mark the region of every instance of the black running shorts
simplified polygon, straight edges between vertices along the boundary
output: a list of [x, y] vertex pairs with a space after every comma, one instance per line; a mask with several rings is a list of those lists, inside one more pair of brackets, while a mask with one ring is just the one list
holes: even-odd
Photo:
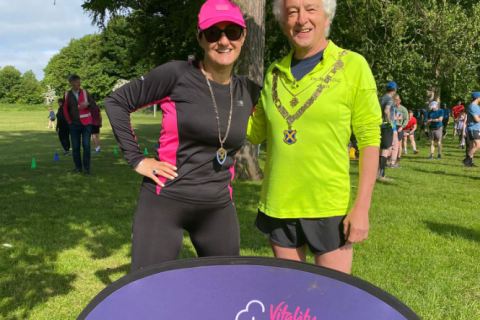
[[92, 125], [92, 130], [91, 134], [99, 134], [100, 132], [100, 126], [98, 126]]
[[313, 254], [320, 255], [336, 250], [344, 246], [346, 242], [344, 237], [343, 228], [343, 222], [346, 216], [339, 216], [326, 218], [308, 219], [282, 219], [271, 217], [267, 215], [259, 210], [255, 224], [256, 229], [272, 241], [282, 247], [294, 249], [307, 245]]
[[473, 131], [468, 131], [468, 133], [470, 140], [480, 140], [480, 131], [476, 130], [471, 130]]
[[381, 131], [381, 140], [380, 149], [388, 149], [392, 146], [393, 142], [393, 129], [391, 125], [387, 123], [383, 123], [385, 124], [380, 125]]

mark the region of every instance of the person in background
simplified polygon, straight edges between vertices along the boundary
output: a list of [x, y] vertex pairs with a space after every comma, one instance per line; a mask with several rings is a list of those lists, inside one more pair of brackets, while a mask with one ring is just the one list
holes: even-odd
[[428, 131], [427, 126], [428, 114], [425, 108], [421, 108], [420, 113], [420, 122], [421, 126], [418, 138], [417, 137], [417, 141], [419, 141], [423, 132], [428, 138]]
[[479, 107], [480, 99], [480, 92], [473, 92], [471, 96], [472, 98], [472, 103], [469, 105], [467, 113], [467, 134], [470, 141], [469, 145], [469, 152], [467, 156], [463, 161], [463, 164], [468, 167], [478, 167], [473, 162], [473, 158], [476, 152], [480, 147], [480, 105]]
[[47, 117], [49, 120], [48, 126], [45, 128], [50, 129], [50, 125], [51, 127], [51, 129], [55, 129], [55, 121], [56, 119], [54, 111], [53, 112], [52, 108], [48, 108], [49, 114]]
[[[460, 100], [461, 99], [457, 100], [457, 105], [452, 108], [452, 112], [454, 119], [455, 120], [456, 120], [461, 111], [465, 109], [463, 105], [461, 103], [463, 102]], [[457, 128], [454, 124], [453, 135], [453, 140], [455, 139], [457, 132]]]
[[57, 121], [56, 131], [58, 134], [60, 142], [64, 150], [64, 154], [62, 155], [66, 156], [70, 155], [70, 144], [69, 125], [64, 114], [63, 106], [64, 102], [64, 101], [63, 97], [57, 100], [57, 102], [59, 107], [56, 115]]
[[413, 115], [413, 110], [409, 110], [409, 120], [405, 128], [404, 129], [404, 137], [403, 142], [404, 146], [405, 154], [407, 154], [407, 140], [409, 139], [413, 148], [413, 150], [414, 154], [418, 154], [419, 152], [416, 148], [415, 136], [414, 134], [417, 128], [417, 120]]
[[409, 114], [407, 109], [402, 105], [401, 106], [402, 99], [401, 101], [400, 96], [398, 96], [398, 101], [394, 103], [397, 105], [397, 113], [401, 115], [401, 117], [397, 122], [398, 139], [399, 143], [399, 148], [398, 152], [397, 163], [401, 162], [401, 157], [402, 153], [404, 137], [404, 131], [409, 121]]
[[75, 168], [72, 173], [82, 173], [82, 166], [80, 146], [82, 143], [83, 149], [83, 164], [84, 174], [90, 174], [90, 164], [91, 154], [90, 145], [92, 125], [91, 126], [92, 120], [91, 111], [96, 107], [96, 103], [87, 90], [81, 88], [81, 78], [77, 75], [73, 74], [68, 77], [68, 81], [71, 87], [71, 90], [64, 93], [64, 113], [69, 126]]
[[100, 132], [100, 128], [102, 127], [102, 117], [100, 108], [97, 105], [95, 108], [91, 110], [92, 120], [92, 139], [94, 143], [94, 153], [99, 153], [100, 151], [100, 140], [99, 136]]
[[397, 110], [397, 102], [399, 106], [400, 101], [401, 103], [400, 96], [396, 93], [393, 97], [394, 104], [393, 109], [394, 120], [393, 125], [393, 139], [392, 146], [389, 153], [391, 160], [390, 158], [390, 163], [389, 168], [403, 168], [397, 162], [397, 161], [399, 154], [399, 137], [397, 128], [397, 124], [401, 120], [402, 116]]
[[385, 176], [385, 172], [387, 164], [387, 160], [392, 148], [394, 132], [397, 128], [393, 125], [395, 116], [395, 107], [393, 97], [396, 95], [397, 87], [396, 83], [392, 81], [393, 82], [388, 82], [385, 88], [386, 89], [385, 94], [381, 97], [379, 101], [381, 109], [382, 114], [381, 135], [380, 152], [379, 159], [379, 166], [377, 176], [377, 180], [387, 182], [394, 180]]
[[430, 110], [428, 117], [427, 123], [429, 124], [429, 137], [431, 153], [428, 159], [432, 159], [435, 151], [435, 142], [437, 142], [438, 150], [438, 155], [437, 159], [439, 160], [441, 159], [442, 145], [441, 140], [442, 142], [442, 132], [443, 110], [438, 107], [438, 102], [432, 101], [429, 106]]
[[457, 128], [457, 132], [459, 139], [459, 149], [464, 149], [465, 147], [467, 133], [466, 135], [466, 128], [467, 116], [466, 111], [464, 108], [460, 113], [455, 121], [456, 126]]
[[442, 105], [442, 109], [444, 113], [443, 124], [443, 137], [444, 139], [447, 134], [447, 126], [449, 125], [450, 121], [450, 109], [448, 108], [447, 107], [446, 103], [443, 103]]

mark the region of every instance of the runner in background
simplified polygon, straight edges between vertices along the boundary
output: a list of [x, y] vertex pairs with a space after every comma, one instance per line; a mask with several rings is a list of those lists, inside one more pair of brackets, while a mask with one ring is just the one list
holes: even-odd
[[51, 127], [51, 129], [55, 129], [55, 123], [56, 117], [54, 111], [53, 112], [52, 108], [48, 108], [49, 114], [47, 118], [49, 121], [48, 126], [45, 128], [50, 129], [50, 125]]
[[471, 96], [472, 98], [472, 102], [469, 106], [467, 112], [467, 134], [469, 138], [470, 145], [469, 150], [467, 157], [463, 160], [463, 164], [468, 167], [478, 167], [473, 162], [473, 158], [476, 152], [480, 147], [480, 92], [473, 92]]
[[404, 137], [403, 142], [404, 146], [405, 154], [407, 154], [408, 145], [407, 141], [410, 140], [413, 150], [414, 155], [419, 153], [419, 152], [416, 148], [415, 136], [415, 132], [417, 128], [417, 120], [414, 116], [413, 114], [413, 110], [409, 110], [409, 120], [405, 128], [404, 129]]
[[99, 138], [100, 133], [100, 129], [102, 126], [102, 117], [100, 108], [97, 106], [91, 111], [92, 119], [92, 139], [94, 143], [94, 153], [100, 153], [100, 136]]
[[400, 99], [399, 95], [395, 94], [393, 97], [394, 104], [393, 107], [394, 122], [393, 123], [393, 137], [392, 146], [390, 150], [389, 154], [391, 158], [389, 168], [397, 168], [395, 169], [403, 168], [397, 163], [397, 159], [399, 155], [399, 137], [397, 127], [397, 121], [400, 121], [402, 116], [401, 115], [397, 110], [397, 104], [395, 103], [399, 103]]
[[399, 148], [397, 160], [397, 163], [400, 163], [403, 148], [404, 134], [405, 127], [406, 127], [409, 121], [409, 114], [407, 109], [402, 105], [401, 106], [402, 99], [401, 101], [400, 96], [398, 96], [398, 100], [395, 104], [397, 105], [397, 114], [401, 114], [401, 118], [397, 121], [397, 127], [399, 144]]
[[[455, 120], [456, 120], [461, 111], [465, 109], [463, 105], [461, 103], [463, 102], [460, 100], [461, 99], [457, 100], [456, 105], [452, 108], [452, 112], [454, 119]], [[453, 141], [455, 138], [457, 133], [457, 129], [458, 129], [456, 125], [454, 125], [453, 134]]]
[[446, 103], [442, 103], [442, 109], [444, 113], [443, 124], [443, 137], [444, 139], [447, 134], [447, 126], [449, 125], [450, 121], [450, 109], [448, 108], [447, 107]]
[[381, 109], [382, 115], [381, 136], [380, 151], [379, 162], [379, 166], [377, 176], [377, 180], [386, 182], [390, 182], [394, 180], [385, 175], [387, 164], [389, 154], [390, 155], [393, 142], [394, 130], [396, 131], [396, 127], [393, 125], [395, 117], [395, 107], [393, 98], [396, 94], [397, 86], [395, 82], [388, 82], [385, 88], [385, 94], [381, 97], [379, 101]]
[[466, 135], [466, 128], [467, 116], [466, 111], [464, 108], [460, 113], [455, 121], [457, 129], [457, 134], [459, 138], [459, 149], [464, 149], [465, 147], [467, 133]]
[[429, 124], [429, 137], [431, 153], [428, 159], [432, 159], [435, 151], [435, 142], [437, 143], [438, 149], [438, 154], [437, 159], [440, 160], [441, 158], [442, 146], [442, 142], [441, 144], [443, 133], [442, 128], [443, 114], [443, 110], [438, 107], [438, 102], [432, 101], [429, 106], [430, 110], [428, 117], [427, 123]]
[[428, 127], [427, 129], [428, 114], [425, 108], [423, 106], [420, 111], [421, 116], [420, 117], [420, 125], [421, 123], [420, 131], [418, 136], [417, 141], [419, 141], [423, 132], [428, 138]]

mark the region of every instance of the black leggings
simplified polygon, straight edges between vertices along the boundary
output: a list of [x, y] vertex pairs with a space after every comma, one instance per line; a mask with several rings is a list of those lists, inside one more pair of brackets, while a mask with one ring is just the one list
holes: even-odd
[[62, 146], [65, 151], [69, 151], [70, 147], [69, 129], [65, 130], [59, 129], [58, 134], [60, 142]]
[[222, 205], [198, 205], [178, 201], [159, 196], [142, 186], [133, 224], [132, 251], [132, 261], [131, 268], [132, 272], [146, 267], [173, 260], [178, 259], [183, 243], [183, 230], [188, 231], [192, 242], [199, 257], [214, 256], [238, 256], [240, 248], [239, 226], [234, 203], [230, 202]]

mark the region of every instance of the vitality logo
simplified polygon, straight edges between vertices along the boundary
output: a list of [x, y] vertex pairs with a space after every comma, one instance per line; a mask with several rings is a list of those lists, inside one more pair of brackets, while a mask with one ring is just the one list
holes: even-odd
[[265, 314], [265, 306], [261, 301], [257, 300], [252, 300], [247, 304], [246, 308], [240, 311], [236, 316], [235, 320], [317, 320], [316, 316], [311, 317], [309, 308], [304, 311], [303, 312], [299, 306], [295, 309], [289, 307], [289, 305], [284, 302], [282, 302], [276, 306], [270, 304], [270, 310], [269, 314]]

